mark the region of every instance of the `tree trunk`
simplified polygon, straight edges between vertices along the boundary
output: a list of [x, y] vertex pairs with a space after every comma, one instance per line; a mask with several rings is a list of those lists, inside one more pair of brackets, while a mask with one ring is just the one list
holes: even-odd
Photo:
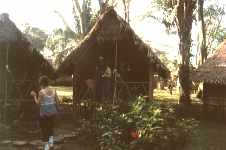
[[190, 91], [191, 87], [190, 72], [190, 67], [189, 69], [190, 63], [190, 57], [191, 37], [191, 33], [193, 17], [193, 13], [195, 6], [193, 0], [178, 0], [177, 9], [177, 16], [178, 33], [180, 41], [179, 48], [180, 57], [179, 62], [179, 73], [180, 91], [180, 95], [179, 102], [183, 104], [190, 104], [191, 100], [190, 99]]
[[207, 54], [206, 39], [206, 33], [204, 20], [203, 11], [204, 0], [197, 0], [198, 8], [198, 16], [197, 14], [198, 28], [199, 32], [198, 35], [198, 39], [197, 52], [197, 56], [196, 60], [197, 66], [198, 66], [204, 63], [207, 58]]
[[104, 12], [108, 5], [109, 0], [104, 0], [106, 1], [102, 0], [98, 0], [100, 9], [100, 14], [102, 14]]
[[129, 0], [127, 7], [127, 23], [130, 23], [130, 4], [131, 0]]
[[154, 65], [152, 64], [150, 64], [149, 69], [149, 99], [150, 101], [153, 100], [153, 96], [154, 84], [154, 72], [153, 68], [154, 70]]
[[88, 29], [88, 25], [87, 22], [88, 24], [86, 17], [87, 17], [87, 13], [86, 2], [87, 1], [83, 0], [82, 9], [82, 20], [83, 20], [82, 24], [83, 30], [83, 34], [86, 34]]
[[73, 106], [73, 112], [76, 112], [76, 108], [77, 104], [76, 105], [77, 101], [77, 93], [78, 95], [77, 86], [78, 88], [77, 80], [79, 79], [76, 78], [76, 74], [74, 70], [73, 73], [72, 83], [73, 91], [73, 102], [72, 100]]
[[80, 22], [79, 20], [80, 26], [80, 27], [82, 35], [84, 34], [84, 26], [83, 26], [85, 19], [84, 21], [83, 13], [78, 0], [72, 0], [73, 3], [73, 7], [76, 7], [76, 9], [79, 14], [79, 18]]
[[126, 0], [122, 0], [124, 9], [124, 18], [127, 22], [127, 13]]
[[102, 10], [104, 4], [103, 0], [98, 0], [99, 4], [100, 10]]
[[127, 23], [129, 23], [129, 12], [130, 4], [131, 0], [122, 0], [124, 8], [124, 17], [126, 18], [124, 18]]
[[191, 100], [190, 97], [191, 83], [190, 78], [190, 74], [189, 76], [190, 72], [189, 65], [182, 65], [180, 66], [179, 67], [179, 75], [180, 89], [179, 87], [180, 91], [179, 89], [180, 94], [179, 103], [182, 104], [186, 104], [186, 105], [190, 104]]

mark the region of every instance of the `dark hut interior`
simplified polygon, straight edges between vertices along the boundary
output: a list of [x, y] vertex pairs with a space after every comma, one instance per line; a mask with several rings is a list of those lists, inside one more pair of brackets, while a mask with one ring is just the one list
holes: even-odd
[[[137, 82], [148, 81], [148, 74], [147, 70], [148, 66], [148, 60], [142, 52], [141, 54], [133, 44], [132, 46], [132, 40], [131, 40], [125, 38], [118, 40], [116, 45], [116, 41], [111, 40], [107, 41], [104, 41], [104, 43], [99, 43], [96, 41], [93, 42], [93, 45], [90, 45], [91, 49], [90, 47], [89, 53], [87, 53], [84, 59], [81, 58], [79, 65], [76, 65], [76, 69], [79, 70], [79, 73], [82, 78], [87, 78], [94, 77], [95, 75], [95, 70], [97, 62], [99, 56], [103, 56], [107, 64], [112, 68], [116, 68], [120, 71], [119, 72], [124, 70], [124, 74], [122, 74], [124, 80], [127, 81], [135, 81]], [[127, 65], [131, 66], [129, 70], [126, 70]], [[117, 64], [115, 64], [115, 59], [117, 59]]]

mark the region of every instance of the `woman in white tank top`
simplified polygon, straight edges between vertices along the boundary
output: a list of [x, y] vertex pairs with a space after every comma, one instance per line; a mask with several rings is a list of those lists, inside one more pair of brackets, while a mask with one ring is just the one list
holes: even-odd
[[36, 93], [37, 92], [31, 91], [31, 95], [33, 96], [36, 103], [37, 104], [39, 105], [40, 109], [40, 118], [39, 120], [43, 138], [41, 139], [45, 142], [44, 149], [45, 150], [49, 150], [49, 148], [53, 147], [53, 142], [54, 124], [54, 118], [57, 113], [56, 103], [58, 102], [58, 97], [56, 92], [49, 88], [49, 80], [47, 76], [41, 76], [39, 80], [39, 84], [41, 88], [41, 89], [39, 92], [38, 97]]

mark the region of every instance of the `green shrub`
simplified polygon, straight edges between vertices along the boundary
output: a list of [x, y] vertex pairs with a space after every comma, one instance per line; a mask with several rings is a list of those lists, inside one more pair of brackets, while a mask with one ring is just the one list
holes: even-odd
[[162, 150], [160, 149], [169, 150], [174, 150], [183, 145], [186, 141], [189, 135], [193, 134], [193, 129], [197, 124], [196, 120], [190, 119], [180, 119], [176, 116], [175, 109], [173, 105], [154, 102], [148, 102], [141, 98], [139, 98], [132, 106], [131, 112], [127, 113], [124, 118], [131, 124], [136, 127], [136, 130], [139, 134], [139, 138], [132, 143], [131, 149], [155, 149]]
[[83, 135], [87, 135], [90, 137], [96, 137], [96, 141], [99, 145], [100, 150], [142, 150], [173, 150], [178, 149], [185, 144], [187, 140], [193, 133], [194, 129], [197, 125], [196, 121], [192, 119], [180, 119], [176, 116], [175, 109], [173, 105], [165, 104], [154, 102], [147, 101], [143, 98], [139, 98], [130, 105], [121, 104], [116, 106], [109, 104], [95, 104], [94, 118], [84, 121], [83, 120], [81, 131]]

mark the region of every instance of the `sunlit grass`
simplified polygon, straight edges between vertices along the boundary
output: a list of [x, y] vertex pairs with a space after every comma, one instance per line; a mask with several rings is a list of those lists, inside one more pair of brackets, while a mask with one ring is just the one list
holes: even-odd
[[50, 87], [56, 90], [58, 95], [60, 99], [63, 97], [65, 97], [72, 98], [73, 92], [72, 91], [72, 87], [68, 86], [53, 86], [55, 87]]
[[[179, 91], [175, 89], [173, 90], [172, 95], [170, 94], [169, 90], [165, 90], [155, 89], [154, 92], [154, 99], [156, 100], [172, 103], [178, 103], [179, 101]], [[196, 94], [192, 93], [191, 95], [192, 103], [200, 103], [200, 100], [196, 98]]]
[[178, 91], [174, 90], [173, 89], [172, 96], [169, 91], [170, 90], [165, 90], [155, 89], [154, 92], [154, 99], [156, 100], [168, 102], [177, 103], [179, 98], [179, 94]]
[[[170, 93], [168, 89], [161, 90], [159, 89], [155, 89], [154, 92], [154, 99], [156, 100], [172, 103], [178, 103], [179, 98], [179, 94], [178, 90], [174, 89], [172, 93], [172, 96]], [[56, 89], [58, 95], [60, 99], [64, 97], [71, 98], [72, 98], [73, 93], [72, 91], [72, 87], [70, 86], [55, 86], [50, 88]], [[196, 100], [197, 100], [194, 93], [193, 95], [192, 93], [191, 97], [193, 101]]]

